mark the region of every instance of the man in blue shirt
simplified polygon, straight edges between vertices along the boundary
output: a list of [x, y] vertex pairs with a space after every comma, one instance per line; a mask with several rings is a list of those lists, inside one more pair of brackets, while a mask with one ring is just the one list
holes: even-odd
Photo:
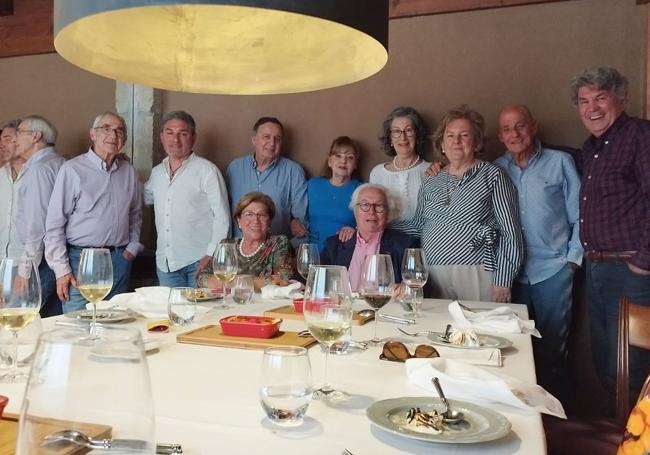
[[565, 152], [544, 148], [536, 137], [537, 125], [528, 108], [522, 105], [512, 105], [502, 109], [498, 119], [499, 139], [508, 150], [494, 162], [505, 170], [518, 190], [521, 223], [526, 245], [526, 259], [525, 264], [513, 287], [513, 302], [526, 304], [542, 336], [534, 345], [539, 383], [554, 393], [562, 393], [566, 364], [568, 335], [571, 319], [573, 272], [582, 262], [583, 249], [579, 240], [579, 200], [580, 180], [572, 157]]
[[[254, 149], [254, 154], [234, 159], [227, 168], [227, 183], [231, 206], [233, 211], [241, 197], [252, 191], [258, 191], [267, 194], [273, 201], [276, 207], [276, 214], [271, 225], [271, 234], [283, 234], [289, 237], [301, 238], [307, 235], [305, 224], [307, 208], [307, 188], [302, 167], [296, 162], [280, 156], [283, 137], [283, 127], [280, 121], [273, 117], [263, 117], [258, 119], [253, 128], [252, 142]], [[241, 237], [241, 230], [235, 224], [233, 232], [235, 237]]]

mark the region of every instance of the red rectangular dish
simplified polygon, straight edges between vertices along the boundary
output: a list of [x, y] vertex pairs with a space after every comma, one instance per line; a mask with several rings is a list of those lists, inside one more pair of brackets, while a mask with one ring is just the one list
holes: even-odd
[[278, 333], [282, 319], [259, 316], [228, 316], [220, 320], [220, 324], [224, 335], [233, 336], [263, 338], [271, 338]]

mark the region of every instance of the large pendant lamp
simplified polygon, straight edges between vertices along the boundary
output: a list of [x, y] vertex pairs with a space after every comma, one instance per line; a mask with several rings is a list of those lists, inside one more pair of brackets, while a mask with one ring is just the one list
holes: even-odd
[[118, 0], [54, 0], [54, 47], [62, 57], [85, 70], [114, 79], [169, 90], [202, 93], [237, 94], [269, 94], [303, 92], [344, 85], [364, 79], [379, 71], [387, 63], [388, 25], [388, 0], [252, 0], [226, 1]]

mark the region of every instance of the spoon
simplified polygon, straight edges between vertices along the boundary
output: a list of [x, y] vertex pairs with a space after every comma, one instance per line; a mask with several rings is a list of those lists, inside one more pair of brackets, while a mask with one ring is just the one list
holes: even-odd
[[433, 377], [432, 382], [445, 408], [442, 414], [445, 423], [452, 424], [456, 424], [464, 421], [464, 415], [462, 412], [449, 409], [449, 403], [444, 394], [437, 377]]
[[[68, 442], [84, 447], [92, 449], [101, 449], [136, 450], [141, 451], [146, 449], [148, 444], [145, 440], [123, 439], [93, 439], [83, 433], [76, 430], [62, 430], [45, 437], [42, 446], [53, 444], [63, 441]], [[178, 454], [183, 452], [180, 444], [156, 444], [156, 454]]]

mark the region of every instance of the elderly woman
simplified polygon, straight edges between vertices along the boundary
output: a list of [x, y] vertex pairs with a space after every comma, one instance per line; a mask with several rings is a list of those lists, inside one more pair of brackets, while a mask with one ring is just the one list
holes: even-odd
[[452, 299], [510, 302], [511, 288], [522, 262], [524, 247], [518, 216], [516, 191], [506, 174], [496, 166], [481, 160], [476, 156], [483, 150], [485, 125], [483, 117], [465, 105], [448, 112], [434, 134], [434, 146], [450, 161], [437, 176], [425, 178], [418, 196], [416, 217], [410, 222], [399, 223], [396, 227], [420, 236], [429, 266], [430, 280], [437, 297]]
[[[293, 276], [292, 251], [288, 238], [283, 235], [270, 235], [271, 222], [275, 216], [276, 210], [275, 205], [269, 196], [260, 192], [248, 192], [238, 202], [233, 213], [233, 219], [242, 232], [242, 239], [226, 240], [236, 242], [240, 274], [248, 274], [253, 275], [255, 288], [260, 289], [268, 282], [285, 283]], [[213, 288], [218, 287], [216, 278], [202, 274], [202, 282]], [[207, 274], [213, 273], [210, 269]]]
[[363, 262], [366, 255], [377, 254], [391, 254], [396, 282], [401, 282], [401, 266], [404, 249], [417, 246], [417, 240], [405, 234], [386, 227], [387, 223], [400, 214], [397, 210], [395, 201], [384, 186], [366, 183], [358, 187], [351, 196], [350, 208], [354, 211], [357, 227], [356, 235], [347, 241], [342, 241], [335, 235], [328, 238], [321, 254], [321, 263], [348, 266], [352, 291], [358, 290], [361, 279]]
[[393, 159], [374, 167], [369, 176], [370, 183], [380, 184], [388, 188], [398, 201], [402, 220], [412, 219], [415, 214], [417, 197], [425, 172], [429, 165], [422, 157], [428, 134], [427, 128], [419, 113], [413, 107], [398, 107], [389, 113], [384, 121], [381, 139], [383, 151]]
[[332, 142], [328, 156], [324, 164], [320, 177], [313, 177], [307, 182], [309, 203], [308, 210], [310, 237], [313, 242], [317, 244], [320, 252], [324, 248], [325, 240], [345, 226], [354, 226], [355, 222], [353, 211], [347, 208], [353, 192], [361, 183], [358, 179], [357, 165], [359, 157], [359, 148], [355, 141], [347, 136], [339, 136]]

